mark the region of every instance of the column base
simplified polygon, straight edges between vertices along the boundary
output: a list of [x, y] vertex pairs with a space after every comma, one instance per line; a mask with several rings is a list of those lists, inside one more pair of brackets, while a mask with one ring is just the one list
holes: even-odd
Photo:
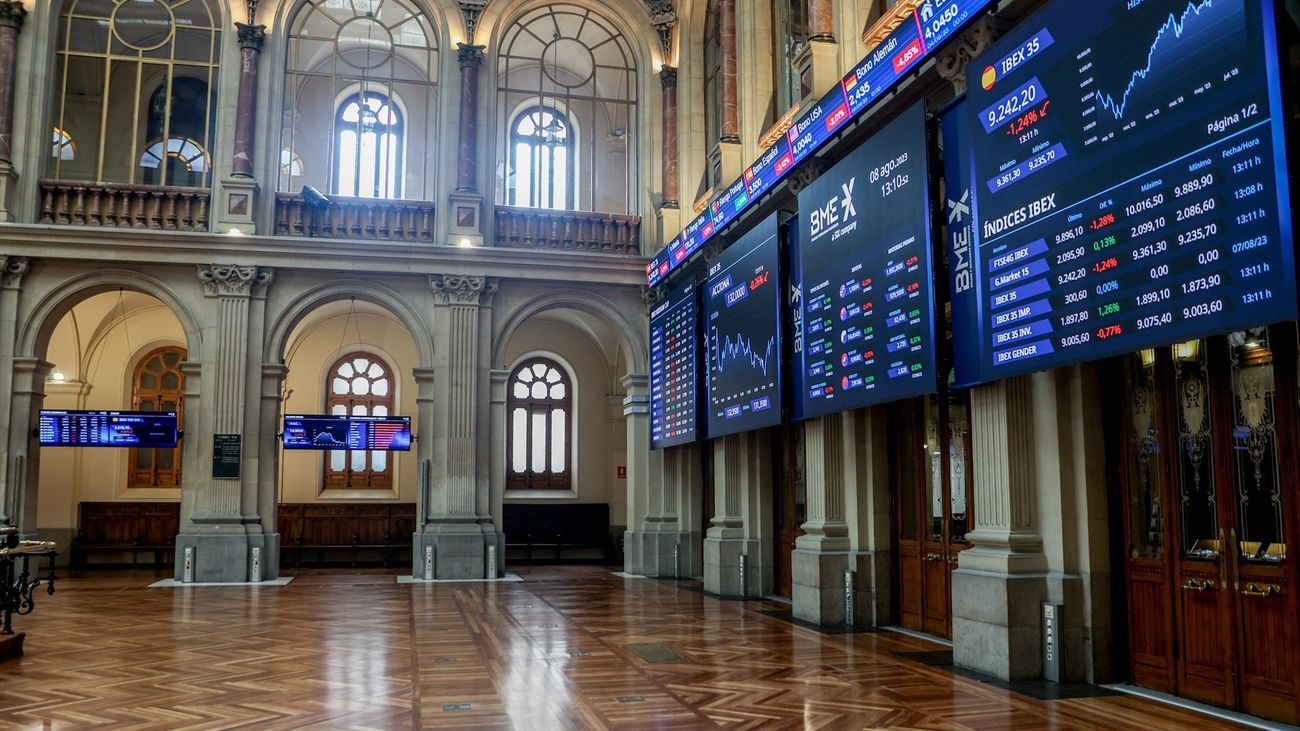
[[[504, 534], [495, 532], [490, 524], [482, 527], [471, 523], [472, 530], [450, 530], [446, 527], [431, 525], [413, 535], [413, 578], [427, 580], [488, 579], [488, 546], [496, 546], [496, 576], [504, 576]], [[426, 563], [431, 549], [433, 576], [427, 575]]]
[[[193, 549], [193, 561], [191, 581], [195, 583], [241, 583], [271, 580], [279, 578], [280, 538], [278, 533], [265, 534], [237, 532], [243, 525], [226, 531], [227, 526], [198, 527], [193, 532], [183, 532], [177, 536], [174, 578], [179, 582], [185, 582], [186, 547]], [[254, 548], [258, 548], [257, 569], [253, 567]]]
[[[719, 596], [738, 597], [763, 596], [763, 575], [766, 562], [761, 553], [760, 541], [740, 538], [718, 538], [706, 537], [703, 541], [703, 570], [705, 591]], [[746, 586], [742, 587], [739, 569], [741, 555], [746, 555]]]
[[211, 232], [225, 234], [235, 230], [242, 234], [256, 234], [255, 211], [259, 187], [255, 179], [248, 177], [231, 177], [221, 180], [219, 205], [214, 205], [210, 214], [215, 223], [210, 225]]
[[0, 222], [13, 222], [17, 220], [16, 213], [14, 207], [18, 193], [18, 174], [11, 164], [0, 160]]
[[887, 551], [876, 551], [872, 552], [849, 552], [849, 565], [855, 572], [855, 585], [856, 591], [854, 605], [855, 613], [854, 624], [866, 626], [885, 626], [893, 623], [891, 606], [893, 586], [892, 578], [893, 572], [892, 555]]
[[792, 592], [793, 614], [798, 619], [824, 626], [844, 624], [846, 615], [844, 575], [850, 564], [847, 552], [826, 552], [797, 548], [792, 552]]
[[478, 192], [457, 190], [448, 195], [450, 215], [448, 234], [448, 245], [479, 247], [485, 245], [485, 233], [488, 229], [483, 220], [484, 199]]
[[[638, 553], [635, 564], [631, 563], [631, 548], [625, 548], [625, 572], [657, 578], [693, 578], [700, 575], [702, 568], [702, 556], [700, 550], [702, 535], [698, 532], [630, 532], [626, 534], [626, 546], [636, 546]], [[677, 563], [674, 565], [674, 548], [677, 552]]]
[[952, 573], [953, 657], [956, 666], [990, 675], [1005, 681], [1036, 679], [1042, 674], [1040, 605], [1048, 597], [1046, 576], [1042, 574], [1008, 575], [962, 568]]

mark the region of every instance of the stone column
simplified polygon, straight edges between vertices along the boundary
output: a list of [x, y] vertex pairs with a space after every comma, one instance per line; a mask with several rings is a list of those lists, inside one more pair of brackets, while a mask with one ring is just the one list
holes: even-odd
[[[188, 409], [185, 442], [189, 468], [183, 475], [182, 531], [177, 538], [176, 579], [183, 579], [185, 548], [194, 549], [194, 582], [236, 583], [249, 581], [250, 549], [255, 546], [263, 548], [263, 564], [270, 558], [255, 501], [247, 499], [255, 494], [259, 476], [256, 471], [259, 421], [250, 417], [249, 388], [254, 372], [249, 363], [252, 299], [262, 298], [275, 273], [270, 269], [253, 266], [204, 264], [196, 267], [213, 318], [205, 329], [205, 390], [201, 407]], [[215, 479], [210, 475], [214, 434], [237, 435], [241, 438], [241, 463], [239, 479]], [[193, 385], [187, 371], [187, 397]], [[261, 414], [261, 407], [252, 413]]]
[[506, 451], [508, 415], [506, 405], [508, 398], [508, 386], [510, 373], [509, 369], [491, 369], [489, 373], [489, 396], [490, 474], [489, 481], [489, 514], [496, 517], [501, 530], [498, 535], [498, 545], [502, 547], [498, 551], [498, 576], [504, 575], [505, 557], [505, 541], [503, 517], [504, 496], [506, 481], [508, 455]]
[[241, 56], [235, 129], [232, 171], [234, 176], [250, 178], [254, 176], [253, 157], [254, 153], [257, 103], [258, 68], [260, 52], [265, 36], [265, 25], [236, 23], [238, 38], [241, 50]]
[[[263, 531], [266, 541], [255, 574], [250, 562], [249, 581], [260, 581], [278, 578], [279, 560], [279, 536], [276, 522], [279, 487], [280, 441], [272, 436], [280, 432], [282, 424], [283, 385], [289, 369], [282, 363], [262, 363], [261, 368], [259, 429], [259, 437], [256, 444], [257, 466], [257, 488], [255, 492], [257, 512], [264, 520]], [[254, 445], [245, 445], [251, 449]]]
[[[0, 334], [0, 395], [13, 393], [14, 363], [18, 333], [18, 305], [21, 282], [29, 267], [29, 260], [25, 257], [0, 255]], [[25, 424], [21, 413], [10, 407], [7, 413], [0, 413], [0, 524], [7, 519], [17, 524], [12, 503], [24, 486], [17, 473], [21, 460], [25, 458], [27, 443], [24, 435], [29, 432], [32, 425]]]
[[13, 378], [10, 397], [10, 420], [14, 427], [10, 433], [10, 457], [5, 466], [12, 489], [7, 505], [3, 510], [24, 535], [33, 535], [37, 529], [37, 493], [39, 482], [39, 459], [33, 456], [38, 448], [30, 430], [38, 424], [38, 413], [43, 402], [45, 382], [54, 365], [36, 357], [17, 357], [12, 360]]
[[18, 36], [26, 15], [23, 4], [15, 0], [0, 1], [0, 162], [12, 163], [12, 133], [14, 117], [14, 93]]
[[749, 594], [748, 587], [741, 586], [739, 572], [740, 556], [747, 555], [747, 586], [755, 585], [755, 574], [759, 569], [758, 554], [750, 550], [757, 541], [747, 541], [745, 517], [746, 492], [751, 488], [750, 479], [760, 477], [751, 473], [751, 434], [727, 435], [713, 442], [715, 503], [710, 527], [703, 542], [704, 562], [704, 590], [711, 593], [726, 596], [744, 596]]
[[792, 562], [793, 604], [795, 617], [821, 625], [842, 624], [845, 618], [844, 573], [848, 568], [850, 544], [846, 516], [846, 485], [856, 472], [852, 443], [845, 443], [845, 424], [848, 414], [832, 414], [805, 423], [805, 448], [807, 503], [807, 520], [802, 527], [806, 534], [797, 539]]
[[483, 58], [484, 46], [462, 43], [458, 43], [458, 57], [460, 72], [459, 127], [457, 167], [457, 192], [477, 192], [476, 174], [477, 168], [477, 115], [479, 76], [479, 71]]
[[959, 565], [952, 578], [954, 661], [958, 666], [974, 669], [1007, 680], [1034, 678], [1041, 674], [1039, 605], [1046, 597], [1047, 563], [1037, 525], [1035, 417], [1032, 380], [1030, 376], [1021, 376], [972, 390], [972, 460], [975, 487], [974, 530], [967, 534], [974, 547], [960, 554]]
[[721, 0], [719, 12], [719, 30], [721, 50], [721, 77], [722, 97], [720, 121], [720, 133], [721, 141], [730, 142], [739, 142], [738, 60], [736, 30], [736, 0]]
[[665, 65], [659, 73], [662, 90], [663, 120], [663, 152], [662, 175], [663, 198], [662, 207], [676, 209], [679, 205], [678, 147], [677, 92], [677, 68]]
[[[485, 361], [480, 350], [490, 328], [490, 307], [498, 281], [483, 276], [429, 275], [435, 303], [434, 326], [435, 344], [434, 420], [425, 437], [434, 439], [431, 474], [425, 521], [415, 541], [417, 579], [478, 579], [486, 577], [486, 547], [498, 543], [492, 516], [486, 515], [488, 486], [481, 430], [487, 423], [488, 384]], [[431, 546], [434, 551], [434, 577], [423, 576], [425, 549]]]
[[809, 0], [809, 41], [834, 41], [834, 5], [833, 0]]
[[651, 493], [657, 487], [662, 488], [662, 451], [651, 452], [649, 448], [649, 375], [628, 373], [620, 380], [624, 390], [623, 413], [626, 419], [627, 486], [627, 529], [624, 534], [624, 568], [628, 573], [645, 574], [647, 570], [647, 552], [652, 549], [646, 530], [647, 524], [658, 520], [658, 516], [652, 516]]

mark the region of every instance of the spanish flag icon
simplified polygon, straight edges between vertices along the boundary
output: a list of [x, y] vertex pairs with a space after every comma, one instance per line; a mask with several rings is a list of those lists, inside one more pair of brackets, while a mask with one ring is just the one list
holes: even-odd
[[981, 82], [984, 90], [987, 91], [991, 90], [997, 81], [997, 74], [996, 70], [993, 66], [989, 66], [982, 72]]

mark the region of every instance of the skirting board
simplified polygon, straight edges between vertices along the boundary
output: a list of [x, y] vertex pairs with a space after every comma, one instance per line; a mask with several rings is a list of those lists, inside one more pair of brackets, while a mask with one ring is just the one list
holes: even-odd
[[236, 582], [232, 583], [212, 582], [183, 582], [172, 579], [165, 579], [149, 584], [147, 588], [175, 588], [198, 587], [280, 587], [288, 585], [295, 577], [289, 576], [261, 582]]
[[516, 574], [506, 572], [504, 576], [493, 579], [444, 579], [440, 580], [436, 579], [429, 580], [425, 579], [417, 579], [410, 575], [400, 575], [396, 577], [396, 583], [401, 584], [423, 584], [446, 583], [472, 583], [495, 582], [521, 582], [524, 580]]

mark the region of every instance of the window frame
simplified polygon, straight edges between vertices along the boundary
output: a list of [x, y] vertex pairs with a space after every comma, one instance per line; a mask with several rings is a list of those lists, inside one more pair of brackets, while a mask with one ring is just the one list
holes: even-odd
[[[330, 189], [333, 194], [351, 197], [387, 200], [401, 199], [405, 174], [405, 116], [400, 100], [391, 94], [363, 88], [345, 96], [336, 104], [331, 132], [333, 151], [330, 179]], [[378, 122], [375, 126], [376, 143], [374, 147], [374, 181], [369, 190], [362, 191], [362, 159], [365, 154], [362, 142], [364, 109], [370, 99], [380, 99], [380, 106], [376, 113], [388, 112], [395, 121], [391, 123]], [[353, 186], [351, 195], [342, 192], [344, 152], [343, 134], [353, 132], [357, 137], [352, 154], [353, 172]], [[380, 141], [390, 134], [394, 139], [392, 157], [387, 170], [384, 165], [385, 152]], [[357, 119], [355, 123], [347, 121], [346, 117], [352, 105], [357, 106]], [[385, 185], [391, 185], [391, 190], [385, 190]], [[384, 180], [386, 169], [388, 180]]]
[[[509, 126], [508, 167], [515, 175], [515, 185], [507, 189], [508, 205], [525, 207], [567, 210], [579, 199], [576, 174], [577, 152], [579, 148], [578, 130], [566, 114], [555, 106], [536, 104], [519, 111], [514, 115]], [[533, 115], [537, 115], [534, 125], [540, 130], [547, 115], [562, 125], [564, 133], [562, 144], [548, 144], [540, 133], [528, 134], [521, 132], [520, 127]], [[521, 174], [518, 150], [520, 145], [531, 146], [528, 194], [528, 200], [521, 202], [519, 181]], [[561, 177], [555, 173], [555, 150], [561, 146], [565, 150], [564, 191], [563, 200], [556, 201], [555, 188]], [[541, 159], [537, 153], [543, 149], [548, 150], [549, 181], [545, 187], [539, 185], [541, 173]]]
[[[184, 416], [185, 375], [180, 366], [187, 359], [187, 349], [181, 346], [169, 345], [152, 349], [143, 355], [133, 367], [130, 388], [132, 410], [142, 411], [141, 402], [151, 398], [155, 406], [154, 411], [160, 411], [161, 403], [166, 399], [174, 400], [176, 406], [178, 430], [183, 430]], [[150, 455], [147, 481], [141, 478], [147, 473], [139, 467], [141, 448], [131, 447], [128, 451], [127, 474], [127, 489], [180, 489], [182, 476], [182, 450], [179, 445], [169, 448], [146, 448]], [[147, 368], [157, 358], [163, 364], [158, 387], [146, 390], [140, 385]], [[178, 377], [178, 387], [172, 391], [161, 387], [161, 374], [174, 371]], [[168, 451], [172, 453], [171, 467], [164, 470], [159, 468], [159, 454]], [[175, 367], [166, 365], [165, 355], [178, 355]]]
[[[574, 453], [574, 380], [567, 369], [556, 360], [543, 354], [524, 358], [512, 369], [507, 380], [506, 420], [506, 489], [525, 491], [552, 490], [571, 491], [573, 487]], [[560, 398], [517, 397], [514, 387], [518, 383], [535, 383], [540, 379], [549, 384], [548, 389], [558, 384], [564, 384], [564, 396]], [[545, 413], [544, 422], [546, 426], [544, 453], [545, 469], [538, 471], [532, 470], [535, 416]], [[525, 429], [524, 461], [526, 469], [522, 471], [514, 469], [516, 409], [524, 409]], [[555, 432], [553, 414], [558, 411], [564, 412], [564, 423], [562, 453], [565, 459], [563, 471], [553, 470], [553, 458], [556, 452], [551, 441]], [[534, 376], [532, 380], [526, 382], [521, 379], [521, 374], [539, 364], [559, 374], [559, 381], [545, 381], [546, 376]]]
[[[336, 358], [326, 372], [324, 386], [324, 414], [332, 414], [335, 405], [343, 405], [345, 415], [353, 415], [356, 405], [365, 405], [365, 415], [375, 415], [376, 406], [386, 408], [385, 415], [392, 416], [397, 406], [397, 393], [398, 381], [396, 373], [386, 358], [375, 352], [356, 350]], [[325, 450], [322, 465], [322, 491], [345, 490], [360, 490], [364, 491], [395, 490], [394, 463], [393, 455], [387, 452], [383, 471], [373, 469], [375, 452], [381, 450]], [[354, 394], [350, 380], [358, 376], [340, 376], [340, 369], [345, 365], [350, 365], [359, 358], [382, 367], [383, 374], [369, 379], [368, 394]], [[374, 396], [372, 384], [381, 377], [389, 381], [388, 393], [383, 396]], [[335, 378], [349, 379], [349, 394], [335, 394], [332, 387]], [[331, 463], [334, 452], [344, 452], [343, 470], [334, 470]], [[352, 470], [354, 455], [358, 451], [365, 453], [363, 470]]]

